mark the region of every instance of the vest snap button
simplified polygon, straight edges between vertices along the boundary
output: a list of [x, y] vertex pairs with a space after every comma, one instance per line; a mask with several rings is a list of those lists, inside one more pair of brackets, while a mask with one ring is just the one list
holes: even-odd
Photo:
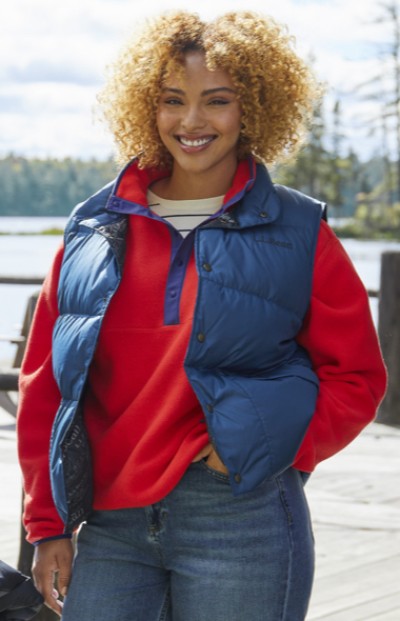
[[260, 212], [259, 214], [261, 218], [266, 218], [268, 217], [268, 213], [267, 213], [264, 211]]
[[214, 410], [214, 408], [212, 404], [211, 403], [207, 403], [206, 406], [207, 411], [210, 413], [212, 413]]
[[201, 333], [201, 332], [197, 334], [197, 340], [201, 343], [203, 343], [205, 341], [205, 337], [204, 333]]
[[234, 475], [234, 479], [236, 483], [240, 483], [242, 479], [241, 475], [237, 473], [237, 474]]
[[210, 272], [212, 271], [212, 267], [209, 263], [205, 262], [204, 262], [202, 266], [205, 271]]

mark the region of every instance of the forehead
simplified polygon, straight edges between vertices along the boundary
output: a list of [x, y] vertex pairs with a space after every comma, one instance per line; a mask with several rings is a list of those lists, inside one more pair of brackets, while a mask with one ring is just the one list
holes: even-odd
[[187, 52], [183, 58], [183, 62], [178, 64], [176, 63], [172, 64], [167, 68], [167, 72], [163, 82], [164, 86], [184, 87], [185, 85], [193, 87], [197, 86], [201, 91], [204, 88], [209, 88], [226, 87], [234, 89], [234, 85], [229, 73], [225, 69], [219, 68], [212, 70], [207, 68], [204, 54], [201, 52]]

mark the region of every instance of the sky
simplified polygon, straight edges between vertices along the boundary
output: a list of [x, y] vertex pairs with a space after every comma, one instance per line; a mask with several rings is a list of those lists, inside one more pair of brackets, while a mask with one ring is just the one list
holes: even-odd
[[203, 0], [196, 2], [173, 0], [70, 0], [60, 3], [53, 0], [11, 0], [0, 5], [0, 158], [10, 152], [28, 157], [51, 157], [106, 158], [113, 154], [112, 138], [96, 115], [96, 95], [104, 83], [106, 66], [115, 59], [121, 46], [138, 23], [163, 11], [178, 8], [193, 11], [208, 19], [227, 11], [249, 9], [268, 15], [285, 24], [296, 40], [296, 49], [303, 58], [314, 58], [314, 67], [318, 77], [327, 84], [326, 114], [329, 119], [335, 97], [340, 97], [346, 137], [341, 148], [352, 147], [363, 159], [381, 148], [377, 136], [368, 137], [367, 120], [376, 115], [377, 102], [361, 102], [354, 94], [355, 87], [382, 73], [382, 66], [377, 58], [377, 48], [391, 39], [388, 25], [373, 23], [380, 12], [378, 0], [243, 0]]

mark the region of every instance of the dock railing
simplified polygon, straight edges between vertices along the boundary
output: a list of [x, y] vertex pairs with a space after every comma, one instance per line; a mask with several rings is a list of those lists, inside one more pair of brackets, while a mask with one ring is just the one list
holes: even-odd
[[[16, 346], [15, 354], [9, 366], [4, 366], [0, 367], [0, 406], [15, 417], [17, 408], [15, 399], [9, 394], [18, 392], [18, 385], [19, 373], [34, 312], [38, 296], [39, 290], [28, 297], [23, 318], [23, 320], [19, 335], [0, 335], [0, 341], [6, 342]], [[44, 278], [39, 276], [26, 277], [20, 276], [0, 276], [0, 285], [36, 285], [41, 286], [43, 282]]]

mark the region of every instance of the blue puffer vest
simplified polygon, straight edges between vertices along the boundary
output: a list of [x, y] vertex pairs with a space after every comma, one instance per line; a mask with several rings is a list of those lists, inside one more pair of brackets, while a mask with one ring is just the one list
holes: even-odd
[[[193, 327], [185, 361], [185, 371], [205, 414], [211, 439], [230, 473], [230, 481], [234, 495], [251, 490], [265, 479], [276, 475], [291, 465], [314, 411], [318, 390], [318, 382], [307, 354], [295, 341], [310, 301], [314, 256], [322, 209], [322, 204], [284, 186], [273, 186], [265, 168], [258, 164], [255, 184], [230, 211], [200, 226], [195, 233], [195, 258], [199, 280]], [[51, 481], [55, 504], [68, 533], [86, 518], [92, 506], [91, 463], [89, 446], [83, 420], [83, 404], [85, 384], [106, 309], [121, 280], [124, 258], [127, 216], [107, 211], [107, 202], [114, 199], [113, 188], [110, 184], [77, 208], [72, 215], [65, 231], [65, 250], [59, 285], [59, 316], [53, 335], [53, 356], [54, 374], [62, 395], [62, 400], [53, 425], [50, 454]]]

